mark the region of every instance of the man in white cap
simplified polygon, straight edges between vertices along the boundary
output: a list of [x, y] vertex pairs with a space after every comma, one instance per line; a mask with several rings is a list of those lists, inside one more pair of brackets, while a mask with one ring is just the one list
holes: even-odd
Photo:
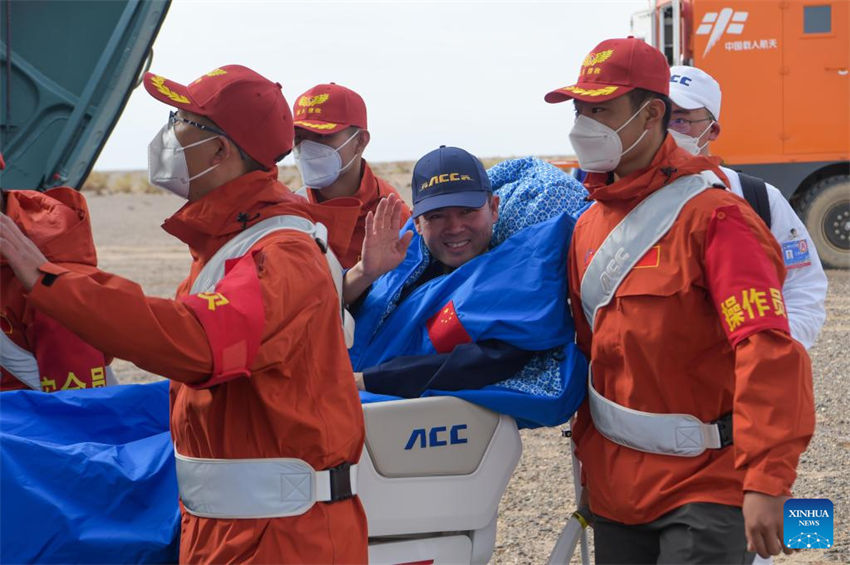
[[[827, 279], [815, 248], [804, 225], [780, 191], [775, 187], [759, 179], [741, 174], [727, 167], [720, 167], [728, 178], [731, 191], [747, 199], [765, 220], [782, 249], [787, 274], [782, 291], [785, 299], [792, 336], [808, 349], [813, 346], [825, 320], [825, 298], [827, 290]], [[672, 66], [671, 71], [670, 94], [673, 104], [669, 132], [681, 147], [696, 155], [710, 155], [709, 145], [720, 136], [721, 88], [714, 78], [700, 69], [688, 66]]]

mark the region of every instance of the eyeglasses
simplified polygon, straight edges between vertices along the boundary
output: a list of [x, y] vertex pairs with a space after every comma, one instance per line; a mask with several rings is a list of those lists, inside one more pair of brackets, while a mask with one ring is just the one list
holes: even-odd
[[229, 138], [226, 133], [214, 127], [206, 125], [178, 116], [177, 111], [170, 111], [168, 124], [169, 128], [173, 128], [177, 122], [183, 122], [202, 130], [207, 131]]
[[692, 124], [697, 123], [708, 121], [715, 121], [710, 117], [701, 119], [693, 120], [682, 118], [675, 118], [671, 119], [669, 123], [669, 127], [681, 133], [683, 133], [690, 128]]
[[243, 160], [247, 159], [244, 152], [235, 141], [223, 131], [217, 128], [203, 124], [178, 116], [177, 111], [170, 111], [169, 115], [168, 126], [170, 128], [174, 128], [177, 122], [182, 122], [202, 130], [207, 131], [226, 138], [235, 146]]

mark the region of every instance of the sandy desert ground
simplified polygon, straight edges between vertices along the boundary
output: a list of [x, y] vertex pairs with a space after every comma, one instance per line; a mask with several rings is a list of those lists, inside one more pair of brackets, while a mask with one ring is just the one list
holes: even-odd
[[[829, 550], [806, 550], [789, 557], [776, 558], [775, 563], [850, 562], [850, 520], [847, 513], [850, 508], [850, 433], [847, 400], [850, 396], [850, 271], [829, 271], [830, 289], [827, 303], [828, 319], [818, 343], [811, 352], [814, 369], [818, 428], [810, 447], [801, 460], [795, 493], [797, 497], [830, 498], [835, 506], [835, 546]], [[569, 514], [575, 509], [567, 440], [562, 437], [560, 429], [549, 428], [522, 432], [525, 452], [501, 502], [497, 543], [492, 562], [500, 564], [544, 564]], [[184, 246], [159, 228], [160, 223], [181, 205], [181, 200], [169, 194], [140, 191], [132, 188], [123, 194], [97, 194], [97, 187], [89, 187], [89, 201], [101, 268], [136, 280], [149, 295], [169, 297], [186, 273], [190, 258]], [[150, 382], [159, 378], [122, 361], [116, 361], [114, 366], [121, 382]], [[394, 179], [401, 189], [409, 187], [409, 164], [387, 164], [398, 171]]]

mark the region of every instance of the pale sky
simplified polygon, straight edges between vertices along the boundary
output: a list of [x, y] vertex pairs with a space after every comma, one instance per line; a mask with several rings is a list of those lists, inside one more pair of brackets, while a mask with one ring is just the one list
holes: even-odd
[[[152, 71], [185, 85], [222, 64], [242, 64], [283, 85], [283, 93], [290, 104], [304, 91], [318, 83], [335, 82], [357, 91], [366, 101], [371, 142], [363, 154], [368, 161], [415, 160], [440, 144], [460, 146], [481, 157], [572, 154], [568, 134], [573, 122], [572, 103], [548, 104], [542, 100], [547, 91], [576, 82], [581, 59], [601, 40], [629, 35], [631, 15], [648, 7], [648, 0], [563, 0], [559, 2], [460, 2], [260, 1], [252, 0], [224, 1], [174, 0], [154, 45]], [[94, 167], [99, 170], [147, 168], [147, 144], [167, 118], [169, 107], [153, 99], [141, 86], [135, 90]], [[279, 164], [293, 164], [291, 156]]]

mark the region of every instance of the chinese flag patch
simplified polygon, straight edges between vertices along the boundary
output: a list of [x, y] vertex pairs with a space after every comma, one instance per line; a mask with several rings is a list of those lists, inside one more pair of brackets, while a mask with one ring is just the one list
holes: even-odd
[[635, 264], [634, 268], [655, 268], [659, 266], [660, 262], [660, 245], [655, 245]]
[[427, 321], [427, 328], [429, 336], [435, 349], [439, 353], [449, 353], [458, 345], [472, 342], [472, 340], [459, 319], [452, 300], [447, 303], [436, 314]]

